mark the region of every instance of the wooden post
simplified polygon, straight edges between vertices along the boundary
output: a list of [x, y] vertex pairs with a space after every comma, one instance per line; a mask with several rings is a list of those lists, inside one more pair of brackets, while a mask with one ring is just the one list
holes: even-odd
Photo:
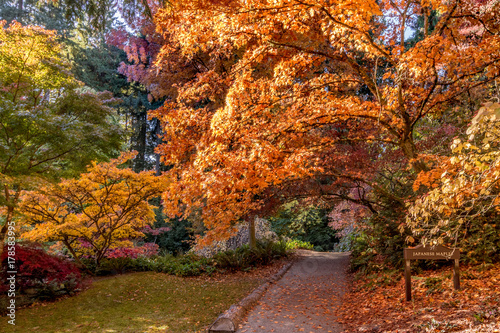
[[413, 248], [404, 248], [405, 270], [405, 285], [406, 301], [411, 301], [411, 273], [410, 260], [417, 259], [436, 259], [447, 260], [454, 259], [453, 278], [454, 287], [456, 290], [460, 289], [459, 268], [460, 251], [455, 248], [453, 249], [440, 245], [432, 247], [424, 247], [423, 245], [419, 245]]
[[459, 259], [454, 259], [454, 265], [453, 276], [454, 288], [455, 290], [459, 290], [460, 289], [460, 285], [459, 268]]
[[406, 301], [410, 301], [411, 299], [411, 271], [410, 260], [405, 260], [405, 285]]

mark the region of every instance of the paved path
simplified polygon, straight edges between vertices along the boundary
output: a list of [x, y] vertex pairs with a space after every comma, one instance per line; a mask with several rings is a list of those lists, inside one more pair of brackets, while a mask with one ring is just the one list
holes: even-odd
[[335, 321], [334, 308], [340, 305], [340, 299], [347, 287], [345, 272], [348, 266], [348, 253], [330, 253], [301, 250], [299, 258], [286, 274], [275, 285], [271, 286], [255, 307], [249, 313], [246, 320], [237, 333], [265, 332], [286, 333], [302, 332], [311, 333], [342, 332], [342, 326]]

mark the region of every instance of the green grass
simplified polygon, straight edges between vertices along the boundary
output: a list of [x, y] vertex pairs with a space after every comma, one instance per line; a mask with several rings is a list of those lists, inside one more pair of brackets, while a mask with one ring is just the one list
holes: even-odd
[[95, 281], [90, 288], [75, 296], [52, 303], [39, 304], [34, 307], [16, 310], [16, 327], [7, 323], [8, 317], [1, 317], [0, 332], [111, 332], [195, 332], [204, 329], [222, 312], [241, 299], [262, 282], [256, 278], [228, 278], [224, 281], [209, 280], [205, 278], [182, 278], [155, 272], [141, 272], [106, 278]]

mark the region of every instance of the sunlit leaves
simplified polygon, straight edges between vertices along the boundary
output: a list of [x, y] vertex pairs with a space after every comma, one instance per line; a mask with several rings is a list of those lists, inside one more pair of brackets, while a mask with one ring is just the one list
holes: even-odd
[[62, 241], [66, 246], [80, 255], [88, 255], [98, 261], [111, 249], [129, 244], [131, 239], [143, 236], [141, 229], [154, 222], [154, 206], [148, 203], [148, 200], [159, 195], [166, 184], [165, 179], [154, 175], [153, 171], [136, 173], [127, 168], [119, 168], [121, 164], [134, 157], [136, 153], [124, 153], [117, 159], [107, 163], [93, 163], [87, 173], [82, 174], [80, 178], [65, 180], [58, 184], [41, 187], [37, 191], [27, 192], [22, 196], [22, 210], [24, 214], [25, 224], [32, 225], [21, 237], [36, 241]]
[[16, 103], [21, 101], [28, 102], [33, 99], [42, 98], [40, 90], [49, 89], [58, 89], [74, 82], [73, 78], [67, 72], [68, 68], [60, 56], [61, 46], [57, 43], [55, 31], [48, 31], [38, 27], [25, 27], [16, 21], [4, 29], [5, 21], [0, 21], [0, 80], [2, 87], [0, 91], [4, 98]]
[[418, 236], [423, 243], [441, 244], [458, 241], [465, 229], [478, 222], [483, 216], [492, 219], [500, 213], [500, 153], [498, 145], [500, 134], [499, 115], [500, 105], [488, 103], [485, 107], [481, 108], [468, 131], [470, 135], [470, 142], [464, 142], [459, 139], [455, 139], [451, 147], [453, 152], [452, 156], [441, 161], [437, 168], [428, 172], [421, 172], [416, 182], [416, 191], [420, 185], [426, 186], [431, 190], [420, 198], [409, 207], [409, 213], [407, 223], [414, 235]]
[[[157, 148], [174, 179], [164, 197], [169, 213], [185, 215], [200, 214], [207, 228], [206, 239], [229, 236], [234, 225], [261, 212], [268, 203], [290, 200], [282, 195], [295, 184], [323, 175], [331, 176], [339, 187], [328, 187], [328, 196], [342, 196], [350, 192], [343, 187], [359, 187], [361, 183], [403, 206], [405, 200], [394, 195], [383, 179], [380, 184], [373, 183], [378, 174], [390, 173], [392, 161], [381, 160], [391, 152], [401, 157], [401, 168], [409, 167], [415, 174], [429, 170], [431, 161], [440, 160], [423, 155], [427, 148], [417, 142], [426, 140], [415, 132], [423, 121], [450, 121], [457, 99], [487, 85], [499, 75], [498, 66], [500, 60], [496, 20], [489, 14], [479, 14], [457, 1], [328, 1], [264, 0], [229, 1], [172, 1], [164, 8], [159, 9], [154, 18], [160, 50], [150, 53], [152, 66], [147, 78], [136, 76], [151, 88], [153, 96], [165, 96], [165, 81], [173, 87], [170, 100], [150, 115], [159, 119], [162, 125], [164, 144]], [[409, 46], [406, 34], [421, 15], [428, 17], [430, 10], [436, 13], [437, 25], [426, 29], [422, 39]], [[464, 26], [483, 24], [481, 36], [462, 32]], [[131, 51], [135, 62], [143, 58], [140, 46]], [[433, 182], [422, 179], [422, 184], [437, 186]], [[499, 11], [494, 5], [489, 11]]]
[[95, 94], [79, 88], [79, 84], [68, 72], [68, 65], [63, 61], [60, 44], [56, 40], [55, 32], [46, 30], [39, 27], [23, 26], [15, 22], [6, 28], [1, 21], [0, 34], [0, 184], [2, 188], [0, 199], [3, 226], [0, 231], [0, 242], [2, 242], [9, 222], [13, 220], [19, 194], [24, 189], [28, 189], [44, 181], [77, 174], [93, 159], [106, 159], [120, 149], [123, 131], [117, 120], [112, 117], [112, 109], [108, 106], [115, 102], [110, 93]]

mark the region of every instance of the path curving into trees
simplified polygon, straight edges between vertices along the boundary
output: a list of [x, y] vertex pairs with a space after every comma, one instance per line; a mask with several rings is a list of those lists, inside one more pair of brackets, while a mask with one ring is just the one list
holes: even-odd
[[262, 332], [288, 333], [299, 332], [315, 333], [330, 332], [334, 333], [343, 331], [342, 325], [336, 321], [335, 308], [339, 306], [341, 297], [347, 289], [348, 285], [346, 273], [349, 263], [349, 253], [342, 253], [320, 252], [301, 250], [299, 253], [300, 257], [282, 279], [272, 286], [253, 309], [249, 313], [245, 321], [237, 332], [241, 333]]

